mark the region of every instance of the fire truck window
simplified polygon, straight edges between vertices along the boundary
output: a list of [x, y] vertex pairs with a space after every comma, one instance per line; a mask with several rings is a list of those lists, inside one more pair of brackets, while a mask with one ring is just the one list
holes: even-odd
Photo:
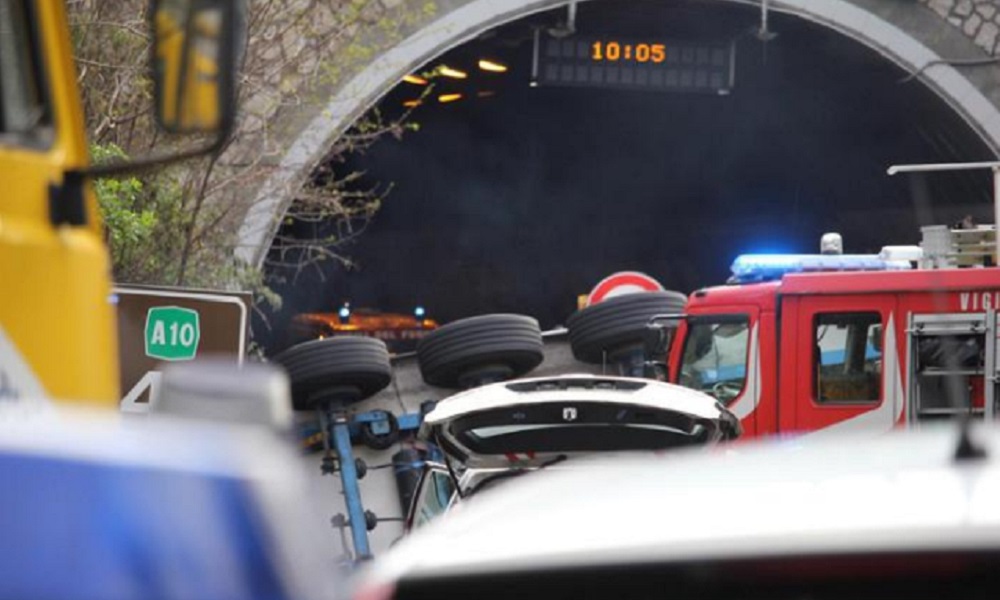
[[724, 403], [728, 403], [740, 395], [745, 384], [749, 321], [745, 316], [708, 319], [693, 319], [689, 321], [680, 371], [680, 384], [711, 394]]
[[876, 313], [838, 313], [834, 314], [820, 314], [815, 317], [814, 326], [815, 392], [817, 400], [822, 403], [834, 403], [871, 402], [881, 400], [882, 327], [880, 314]]

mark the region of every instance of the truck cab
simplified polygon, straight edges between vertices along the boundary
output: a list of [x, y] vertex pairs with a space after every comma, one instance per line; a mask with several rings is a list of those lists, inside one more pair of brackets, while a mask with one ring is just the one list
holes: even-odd
[[220, 0], [149, 0], [153, 62], [151, 72], [156, 121], [169, 133], [208, 134], [209, 142], [166, 153], [95, 166], [91, 164], [64, 0], [0, 0], [0, 181], [4, 182], [0, 202], [0, 353], [0, 402], [80, 402], [115, 408], [120, 401], [118, 356], [114, 309], [110, 302], [111, 267], [104, 241], [104, 230], [91, 182], [94, 178], [121, 175], [219, 151], [230, 133], [234, 110], [236, 36], [242, 25], [242, 4]]
[[1000, 303], [1000, 271], [995, 268], [912, 268], [908, 262], [855, 255], [826, 256], [794, 255], [789, 257], [741, 256], [733, 265], [734, 276], [728, 285], [702, 289], [691, 294], [670, 349], [668, 362], [671, 381], [711, 393], [740, 418], [746, 437], [851, 430], [885, 431], [895, 427], [962, 415], [993, 418], [997, 393], [997, 308]]
[[0, 296], [0, 399], [51, 397], [109, 403], [118, 401], [113, 312], [108, 302], [110, 265], [103, 244], [101, 224], [94, 195], [79, 173], [87, 166], [89, 158], [64, 8], [61, 2], [17, 0], [0, 0], [0, 169], [5, 191], [0, 202], [0, 278], [5, 292]]

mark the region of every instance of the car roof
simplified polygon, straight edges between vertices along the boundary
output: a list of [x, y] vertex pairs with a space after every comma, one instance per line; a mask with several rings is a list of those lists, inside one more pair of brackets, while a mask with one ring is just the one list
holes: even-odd
[[[1000, 472], [995, 459], [955, 461], [959, 428], [944, 425], [915, 432], [896, 432], [874, 439], [856, 435], [818, 440], [803, 438], [747, 443], [708, 453], [674, 452], [658, 456], [638, 455], [619, 460], [599, 459], [589, 468], [545, 471], [519, 479], [463, 505], [382, 556], [366, 581], [381, 582], [434, 576], [689, 560], [903, 550], [1000, 547]], [[994, 427], [973, 431], [989, 457], [1000, 451], [1000, 431]]]

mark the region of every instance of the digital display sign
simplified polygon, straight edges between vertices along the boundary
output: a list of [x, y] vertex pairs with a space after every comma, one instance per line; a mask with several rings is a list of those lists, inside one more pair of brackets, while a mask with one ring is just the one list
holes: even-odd
[[535, 40], [533, 72], [533, 83], [546, 86], [567, 86], [636, 89], [658, 91], [728, 94], [734, 83], [734, 46], [730, 43], [714, 43], [675, 41], [659, 39], [633, 39], [610, 36], [573, 37], [561, 39], [539, 37]]

